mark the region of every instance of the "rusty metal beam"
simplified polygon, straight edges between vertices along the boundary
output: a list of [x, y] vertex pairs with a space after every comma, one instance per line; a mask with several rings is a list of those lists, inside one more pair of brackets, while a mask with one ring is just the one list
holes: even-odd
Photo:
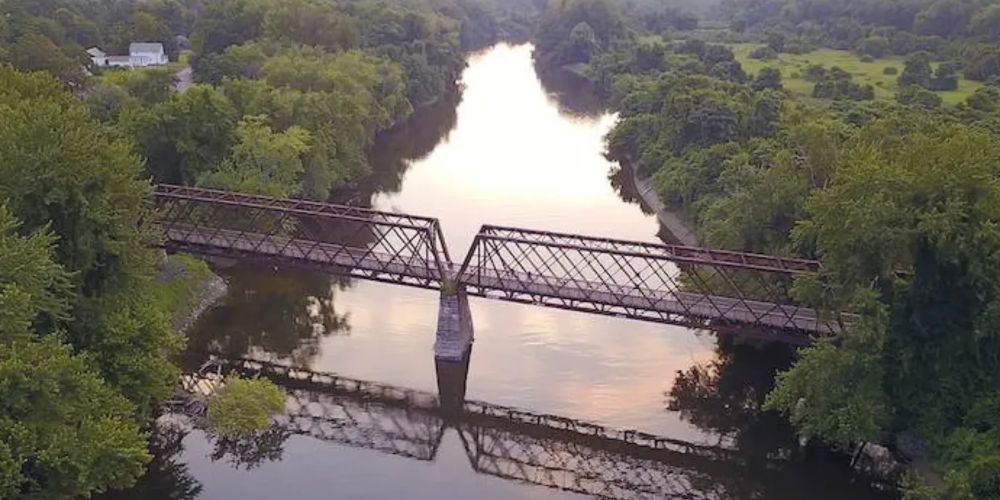
[[440, 290], [450, 281], [477, 296], [719, 331], [739, 331], [795, 343], [809, 342], [811, 336], [837, 333], [854, 318], [848, 315], [827, 315], [789, 302], [788, 294], [794, 278], [819, 272], [822, 264], [814, 260], [677, 245], [668, 245], [490, 225], [482, 226], [459, 269], [453, 264], [440, 223], [433, 218], [310, 201], [277, 198], [174, 185], [158, 185], [153, 189], [159, 224], [167, 249], [303, 267], [359, 278]]

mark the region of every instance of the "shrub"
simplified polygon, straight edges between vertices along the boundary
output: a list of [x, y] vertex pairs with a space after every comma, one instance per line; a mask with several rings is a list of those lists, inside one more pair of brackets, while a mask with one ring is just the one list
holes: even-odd
[[783, 52], [787, 53], [799, 55], [808, 53], [813, 51], [814, 47], [803, 43], [795, 42], [789, 42], [784, 45]]
[[1000, 500], [1000, 455], [981, 457], [973, 460], [968, 469], [968, 482], [972, 493], [977, 499], [986, 500]]
[[897, 67], [893, 66], [888, 66], [883, 69], [883, 74], [886, 75], [897, 75], [899, 71]]
[[901, 89], [896, 96], [897, 101], [906, 105], [912, 105], [930, 109], [940, 107], [942, 103], [941, 97], [928, 90], [916, 85], [910, 85]]
[[751, 59], [768, 60], [772, 60], [777, 58], [779, 53], [770, 47], [766, 46], [762, 46], [751, 51], [748, 55]]
[[875, 60], [876, 59], [871, 56], [865, 55], [867, 56], [862, 56], [860, 59], [861, 62], [870, 63], [874, 62]]
[[208, 405], [209, 420], [214, 431], [222, 436], [237, 436], [244, 435], [267, 428], [270, 424], [270, 418], [284, 409], [285, 397], [280, 388], [268, 380], [262, 379], [247, 380], [236, 377], [226, 378], [225, 386], [210, 399]]
[[821, 80], [826, 77], [827, 73], [826, 68], [818, 64], [814, 64], [807, 67], [804, 74], [803, 78], [808, 81], [816, 82]]

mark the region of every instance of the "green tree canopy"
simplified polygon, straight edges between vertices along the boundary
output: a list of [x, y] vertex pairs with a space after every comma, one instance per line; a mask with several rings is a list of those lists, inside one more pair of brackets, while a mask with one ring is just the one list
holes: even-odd
[[51, 337], [41, 341], [20, 340], [9, 343], [0, 343], [0, 498], [72, 498], [131, 485], [142, 473], [149, 459], [144, 438], [133, 419], [133, 408], [128, 401], [105, 384], [83, 359], [72, 355], [69, 348]]
[[205, 186], [241, 192], [255, 193], [278, 197], [289, 197], [302, 191], [300, 183], [304, 169], [303, 160], [309, 148], [310, 135], [308, 131], [299, 127], [293, 127], [283, 132], [275, 132], [267, 125], [263, 116], [245, 118], [237, 127], [236, 134], [237, 141], [230, 154], [216, 170], [206, 173], [200, 177], [198, 183]]
[[110, 385], [123, 391], [143, 412], [147, 412], [171, 391], [176, 373], [167, 357], [179, 345], [176, 336], [167, 329], [166, 316], [156, 308], [149, 291], [154, 259], [150, 245], [155, 241], [149, 227], [149, 184], [139, 178], [142, 166], [127, 142], [115, 138], [89, 116], [87, 110], [52, 77], [42, 73], [24, 74], [7, 67], [0, 69], [0, 114], [8, 118], [0, 122], [0, 194], [11, 213], [22, 222], [21, 230], [28, 233], [46, 228], [56, 237], [55, 260], [70, 274], [74, 294], [69, 317], [57, 325], [66, 331], [65, 338], [76, 350], [87, 351]]

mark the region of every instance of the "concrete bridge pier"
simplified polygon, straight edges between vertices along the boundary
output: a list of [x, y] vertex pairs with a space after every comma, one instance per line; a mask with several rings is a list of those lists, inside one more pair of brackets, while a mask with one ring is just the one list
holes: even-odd
[[456, 291], [442, 291], [439, 304], [439, 310], [438, 323], [434, 350], [436, 361], [461, 362], [466, 359], [472, 345], [474, 334], [472, 319], [466, 291], [462, 288]]
[[466, 394], [468, 370], [471, 357], [471, 346], [461, 361], [448, 361], [440, 359], [435, 359], [439, 404], [446, 416], [459, 416], [463, 411]]

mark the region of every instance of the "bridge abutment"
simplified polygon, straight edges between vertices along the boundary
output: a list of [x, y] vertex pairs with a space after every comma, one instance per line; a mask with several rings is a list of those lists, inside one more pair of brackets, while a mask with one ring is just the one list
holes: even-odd
[[437, 331], [434, 348], [435, 358], [442, 361], [459, 362], [463, 361], [470, 350], [474, 337], [473, 324], [467, 294], [463, 288], [452, 293], [442, 292], [440, 299]]

